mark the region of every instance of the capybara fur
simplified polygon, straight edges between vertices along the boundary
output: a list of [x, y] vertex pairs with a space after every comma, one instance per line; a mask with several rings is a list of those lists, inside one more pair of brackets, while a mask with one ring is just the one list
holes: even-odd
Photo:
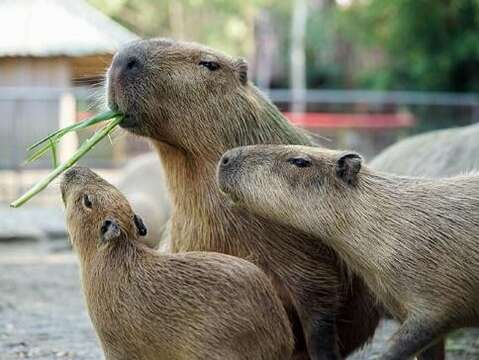
[[153, 248], [159, 248], [161, 239], [168, 220], [171, 215], [170, 206], [164, 173], [156, 153], [150, 152], [130, 159], [126, 165], [121, 170], [121, 176], [118, 182], [118, 189], [125, 195], [136, 212], [140, 216], [144, 219], [145, 223], [149, 224], [148, 234], [141, 239], [144, 243]]
[[454, 329], [479, 325], [479, 175], [473, 174], [441, 179], [402, 177], [374, 171], [363, 165], [362, 157], [353, 152], [342, 152], [302, 146], [253, 146], [230, 150], [224, 155], [218, 168], [218, 179], [220, 186], [236, 203], [261, 216], [319, 237], [334, 249], [352, 271], [360, 275], [390, 313], [402, 323], [381, 359], [394, 360], [408, 359]]
[[[467, 126], [432, 131], [409, 137], [394, 144], [385, 149], [370, 162], [369, 166], [374, 169], [399, 175], [408, 176], [436, 178], [456, 176], [467, 172], [479, 170], [479, 130], [479, 123]], [[436, 356], [435, 359], [440, 360], [445, 356]]]
[[222, 360], [291, 359], [294, 341], [287, 315], [268, 277], [256, 266], [246, 260], [218, 253], [194, 252], [179, 254], [161, 254], [139, 241], [139, 237], [146, 235], [146, 228], [139, 216], [135, 215], [125, 197], [114, 187], [87, 168], [75, 167], [66, 172], [61, 183], [61, 189], [66, 211], [67, 225], [71, 240], [80, 260], [81, 281], [90, 317], [98, 335], [107, 360], [172, 360], [211, 359]]
[[250, 259], [269, 275], [290, 315], [295, 330], [297, 355], [308, 351], [312, 358], [338, 358], [338, 352], [345, 355], [362, 346], [374, 332], [378, 321], [378, 314], [368, 290], [358, 278], [348, 279], [348, 272], [341, 267], [335, 254], [317, 238], [267, 220], [232, 206], [219, 191], [215, 178], [216, 164], [224, 151], [237, 146], [252, 144], [313, 144], [309, 136], [289, 124], [274, 105], [248, 81], [247, 63], [242, 59], [235, 59], [212, 49], [196, 44], [163, 39], [134, 42], [116, 53], [108, 73], [108, 100], [110, 108], [121, 111], [125, 117], [120, 126], [137, 135], [148, 137], [158, 152], [163, 163], [172, 201], [171, 235], [172, 251], [214, 251]]

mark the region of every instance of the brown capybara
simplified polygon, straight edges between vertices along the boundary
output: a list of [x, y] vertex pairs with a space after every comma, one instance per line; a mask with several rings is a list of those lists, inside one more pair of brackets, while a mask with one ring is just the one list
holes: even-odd
[[333, 359], [349, 353], [363, 345], [375, 331], [379, 316], [368, 290], [358, 278], [349, 276], [349, 272], [341, 267], [335, 254], [321, 243], [321, 239], [275, 223], [231, 206], [218, 189], [215, 178], [216, 164], [224, 151], [237, 146], [252, 144], [312, 144], [311, 139], [303, 132], [290, 125], [275, 106], [248, 81], [247, 64], [243, 59], [235, 59], [209, 48], [196, 44], [163, 39], [134, 42], [116, 53], [108, 73], [108, 100], [110, 108], [122, 112], [125, 116], [120, 126], [137, 135], [148, 137], [158, 152], [164, 167], [172, 203], [171, 234], [171, 251], [214, 251], [251, 259], [269, 275], [291, 317], [296, 338], [296, 355], [320, 359]]
[[139, 237], [146, 235], [146, 228], [141, 219], [134, 213], [125, 197], [114, 187], [86, 167], [74, 167], [66, 172], [61, 183], [62, 196], [65, 204], [67, 224], [71, 240], [80, 260], [81, 280], [89, 313], [103, 348], [106, 359], [136, 360], [251, 359], [290, 360], [293, 349], [293, 337], [287, 315], [268, 278], [259, 268], [245, 260], [223, 254], [202, 252], [163, 255], [139, 241]]
[[385, 149], [368, 164], [370, 168], [384, 172], [393, 173], [397, 175], [434, 178], [457, 176], [464, 173], [479, 170], [479, 130], [479, 124], [432, 131], [409, 137], [394, 144]]
[[479, 325], [479, 174], [474, 174], [442, 179], [408, 178], [374, 171], [362, 165], [362, 158], [354, 152], [342, 152], [302, 146], [250, 146], [229, 151], [223, 157], [218, 168], [218, 179], [221, 189], [238, 204], [260, 215], [319, 237], [334, 249], [352, 271], [360, 275], [386, 308], [402, 325], [392, 339], [387, 350], [380, 358], [386, 360], [405, 360], [429, 346], [452, 330], [463, 327]]
[[479, 123], [467, 126], [437, 130], [409, 137], [394, 144], [385, 149], [370, 162], [369, 166], [374, 169], [399, 175], [429, 177], [434, 178], [455, 176], [467, 172], [479, 170], [479, 130]]

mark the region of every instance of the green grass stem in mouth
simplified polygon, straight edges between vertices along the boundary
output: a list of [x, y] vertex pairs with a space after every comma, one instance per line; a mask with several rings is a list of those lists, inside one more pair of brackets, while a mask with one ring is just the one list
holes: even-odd
[[73, 131], [77, 131], [107, 120], [120, 116], [120, 113], [109, 110], [85, 120], [57, 130], [36, 142], [27, 149], [29, 153], [24, 163], [27, 164], [36, 161], [44, 155], [50, 150], [54, 152], [59, 141], [66, 134]]
[[[111, 119], [108, 124], [99, 130], [93, 135], [82, 143], [75, 153], [65, 162], [58, 166], [44, 178], [36, 184], [22, 196], [10, 204], [11, 207], [16, 208], [22, 205], [44, 189], [58, 176], [72, 166], [106, 136], [121, 122], [123, 118], [121, 114], [109, 111], [76, 124], [59, 130], [53, 133], [31, 146], [29, 149], [32, 149], [42, 144], [46, 143], [33, 154], [29, 157], [29, 161], [33, 161], [37, 159], [50, 149], [54, 149], [57, 141], [63, 136], [70, 131], [74, 131], [88, 127], [97, 123]], [[54, 163], [56, 163], [56, 152], [54, 151]]]
[[28, 151], [30, 151], [45, 143], [50, 140], [58, 140], [62, 137], [69, 132], [74, 131], [80, 130], [93, 125], [122, 115], [121, 113], [116, 112], [109, 110], [101, 113], [83, 121], [73, 124], [64, 128], [59, 129], [36, 142], [28, 147]]

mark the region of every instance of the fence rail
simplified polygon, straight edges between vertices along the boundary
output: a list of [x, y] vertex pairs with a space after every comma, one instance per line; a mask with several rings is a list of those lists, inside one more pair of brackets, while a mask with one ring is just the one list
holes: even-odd
[[[380, 104], [415, 105], [442, 106], [462, 106], [479, 107], [479, 96], [474, 94], [465, 94], [445, 92], [428, 92], [402, 91], [380, 91], [358, 90], [319, 90], [315, 89], [305, 91], [305, 103], [355, 104], [353, 103]], [[266, 92], [273, 102], [290, 103], [293, 99], [292, 92], [288, 89], [273, 89]]]
[[[308, 103], [328, 103], [349, 104], [354, 103], [416, 105], [447, 106], [479, 106], [479, 95], [467, 93], [437, 92], [399, 91], [346, 90], [316, 89], [310, 89], [305, 91], [305, 101]], [[62, 88], [34, 87], [0, 87], [0, 99], [5, 100], [20, 99], [36, 99], [41, 100], [56, 99], [66, 92], [82, 98], [86, 98], [96, 96], [104, 91], [98, 88], [94, 89], [82, 87]], [[292, 101], [293, 95], [291, 89], [268, 89], [264, 91], [269, 97], [274, 102], [288, 103]]]
[[[304, 94], [304, 101], [309, 112], [306, 116], [325, 116], [333, 122], [335, 126], [322, 126], [312, 130], [329, 139], [325, 146], [332, 147], [351, 148], [364, 154], [367, 158], [371, 158], [386, 146], [409, 134], [436, 128], [465, 125], [479, 121], [479, 95], [473, 94], [441, 93], [430, 93], [407, 91], [394, 91], [390, 92], [359, 90], [307, 90]], [[60, 126], [64, 119], [92, 109], [98, 111], [99, 97], [105, 90], [98, 88], [75, 87], [71, 88], [48, 88], [34, 87], [22, 88], [0, 87], [0, 190], [0, 201], [5, 201], [5, 194], [12, 194], [10, 187], [17, 187], [12, 193], [17, 193], [25, 188], [26, 179], [30, 179], [28, 171], [39, 172], [50, 166], [50, 161], [46, 159], [25, 169], [21, 165], [25, 156], [25, 148], [35, 140]], [[122, 139], [113, 147], [106, 143], [98, 146], [85, 161], [88, 166], [107, 168], [115, 167], [124, 162], [128, 156], [143, 151], [146, 147], [145, 142], [129, 137], [127, 141]], [[284, 112], [289, 112], [293, 98], [290, 89], [273, 89], [266, 92], [269, 97]], [[414, 126], [399, 127], [385, 126], [359, 126], [358, 119], [363, 119], [363, 124], [371, 124], [374, 116], [386, 119], [402, 119], [406, 117], [414, 120]], [[66, 97], [73, 97], [75, 114], [64, 115], [66, 107], [61, 105]], [[340, 126], [336, 119], [342, 119], [345, 124], [353, 124], [357, 126]], [[2, 182], [1, 172], [7, 174]]]

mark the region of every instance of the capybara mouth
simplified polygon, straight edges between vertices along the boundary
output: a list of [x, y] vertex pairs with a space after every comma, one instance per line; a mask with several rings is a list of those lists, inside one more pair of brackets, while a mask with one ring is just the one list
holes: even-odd
[[233, 192], [228, 192], [230, 193], [224, 193], [230, 204], [230, 206], [236, 206], [240, 204], [241, 202], [241, 198], [237, 193]]
[[139, 127], [140, 124], [137, 118], [137, 117], [127, 114], [126, 113], [123, 117], [123, 119], [119, 124], [120, 127], [125, 129], [128, 130], [134, 129]]
[[234, 179], [234, 175], [229, 171], [223, 171], [219, 170], [217, 176], [217, 180], [220, 191], [229, 201], [230, 205], [234, 205], [238, 204], [241, 200], [237, 190], [237, 185]]

